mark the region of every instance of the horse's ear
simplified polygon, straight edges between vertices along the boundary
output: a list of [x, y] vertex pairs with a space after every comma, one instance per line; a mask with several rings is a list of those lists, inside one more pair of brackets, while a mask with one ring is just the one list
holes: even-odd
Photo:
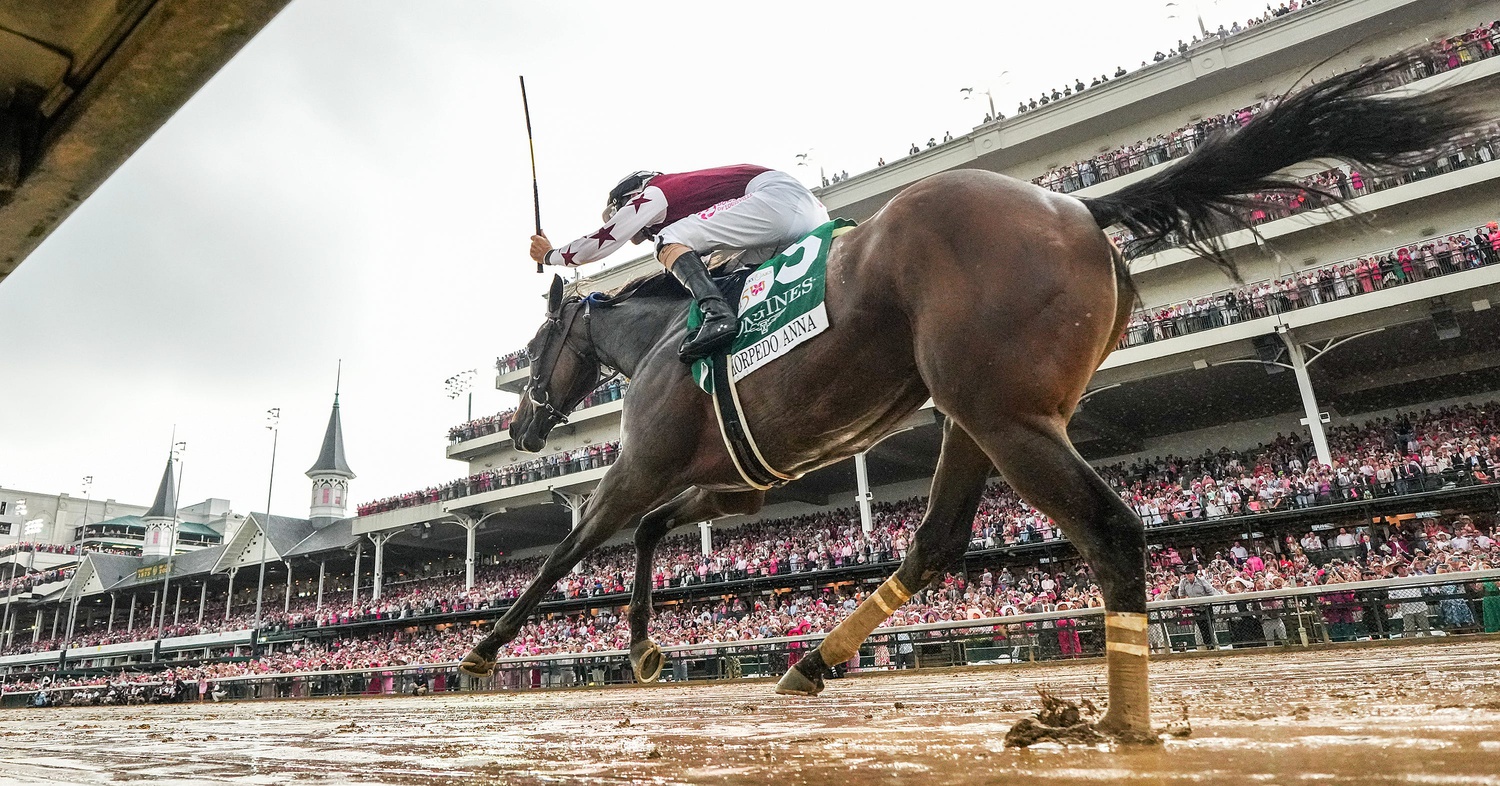
[[548, 298], [548, 315], [554, 315], [558, 313], [562, 304], [564, 285], [564, 281], [560, 275], [555, 274], [550, 287]]

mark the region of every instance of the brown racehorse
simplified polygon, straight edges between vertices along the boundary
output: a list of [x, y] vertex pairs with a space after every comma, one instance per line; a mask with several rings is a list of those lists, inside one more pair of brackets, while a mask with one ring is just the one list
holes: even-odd
[[[1136, 298], [1124, 259], [1101, 228], [1121, 223], [1135, 234], [1137, 251], [1175, 240], [1196, 248], [1232, 269], [1213, 244], [1255, 193], [1303, 188], [1275, 172], [1317, 157], [1351, 161], [1369, 170], [1422, 163], [1478, 123], [1450, 98], [1423, 95], [1386, 99], [1371, 95], [1421, 53], [1409, 53], [1375, 62], [1291, 95], [1243, 128], [1209, 141], [1181, 162], [1103, 198], [1078, 199], [984, 170], [953, 171], [915, 183], [835, 244], [828, 260], [828, 331], [738, 383], [750, 425], [768, 462], [785, 473], [798, 476], [866, 451], [932, 397], [946, 423], [927, 510], [908, 554], [894, 574], [810, 654], [784, 675], [777, 691], [812, 695], [822, 690], [825, 666], [845, 661], [893, 610], [952, 566], [964, 552], [987, 479], [995, 467], [1022, 497], [1055, 520], [1094, 570], [1105, 601], [1109, 709], [1097, 727], [1122, 739], [1149, 738], [1144, 528], [1140, 520], [1073, 449], [1065, 427], [1095, 370], [1115, 346]], [[491, 674], [499, 647], [513, 638], [547, 592], [584, 556], [622, 528], [634, 526], [638, 560], [630, 613], [632, 667], [640, 680], [656, 679], [663, 655], [648, 636], [653, 548], [673, 526], [760, 510], [765, 497], [740, 478], [724, 447], [709, 398], [695, 387], [676, 352], [685, 332], [686, 293], [667, 276], [636, 281], [611, 298], [562, 298], [562, 279], [554, 279], [546, 322], [528, 346], [532, 377], [510, 432], [518, 449], [540, 451], [550, 430], [614, 368], [633, 381], [624, 403], [621, 452], [582, 512], [579, 524], [555, 549], [536, 578], [462, 663], [468, 674]]]

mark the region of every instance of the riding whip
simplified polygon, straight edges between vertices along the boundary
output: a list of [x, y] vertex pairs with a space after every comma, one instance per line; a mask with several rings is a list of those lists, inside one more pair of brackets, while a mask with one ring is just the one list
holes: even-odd
[[[542, 231], [540, 220], [539, 189], [536, 171], [534, 145], [524, 77], [522, 74], [519, 79], [529, 146], [533, 179], [533, 193], [535, 224], [535, 234], [540, 235]], [[543, 273], [543, 262], [536, 262], [536, 270], [538, 274]]]

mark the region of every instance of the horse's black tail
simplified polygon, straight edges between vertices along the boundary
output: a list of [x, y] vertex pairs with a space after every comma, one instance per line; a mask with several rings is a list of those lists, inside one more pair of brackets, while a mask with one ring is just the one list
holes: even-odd
[[1407, 51], [1378, 60], [1287, 95], [1242, 128], [1210, 138], [1179, 163], [1111, 194], [1082, 200], [1101, 228], [1120, 223], [1135, 235], [1125, 250], [1130, 257], [1154, 251], [1175, 240], [1208, 258], [1237, 278], [1237, 271], [1217, 238], [1225, 231], [1249, 226], [1240, 213], [1262, 203], [1258, 194], [1308, 192], [1326, 206], [1344, 201], [1340, 194], [1323, 192], [1277, 172], [1294, 164], [1315, 159], [1337, 159], [1365, 169], [1365, 174], [1419, 166], [1432, 162], [1480, 125], [1482, 114], [1464, 107], [1467, 103], [1450, 91], [1382, 97], [1375, 94], [1431, 53], [1424, 49]]

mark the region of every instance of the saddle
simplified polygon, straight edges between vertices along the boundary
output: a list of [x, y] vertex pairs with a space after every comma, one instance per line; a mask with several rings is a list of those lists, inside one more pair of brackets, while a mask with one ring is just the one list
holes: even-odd
[[790, 247], [791, 242], [774, 247], [728, 251], [714, 251], [706, 262], [710, 278], [731, 305], [738, 303], [748, 276]]

